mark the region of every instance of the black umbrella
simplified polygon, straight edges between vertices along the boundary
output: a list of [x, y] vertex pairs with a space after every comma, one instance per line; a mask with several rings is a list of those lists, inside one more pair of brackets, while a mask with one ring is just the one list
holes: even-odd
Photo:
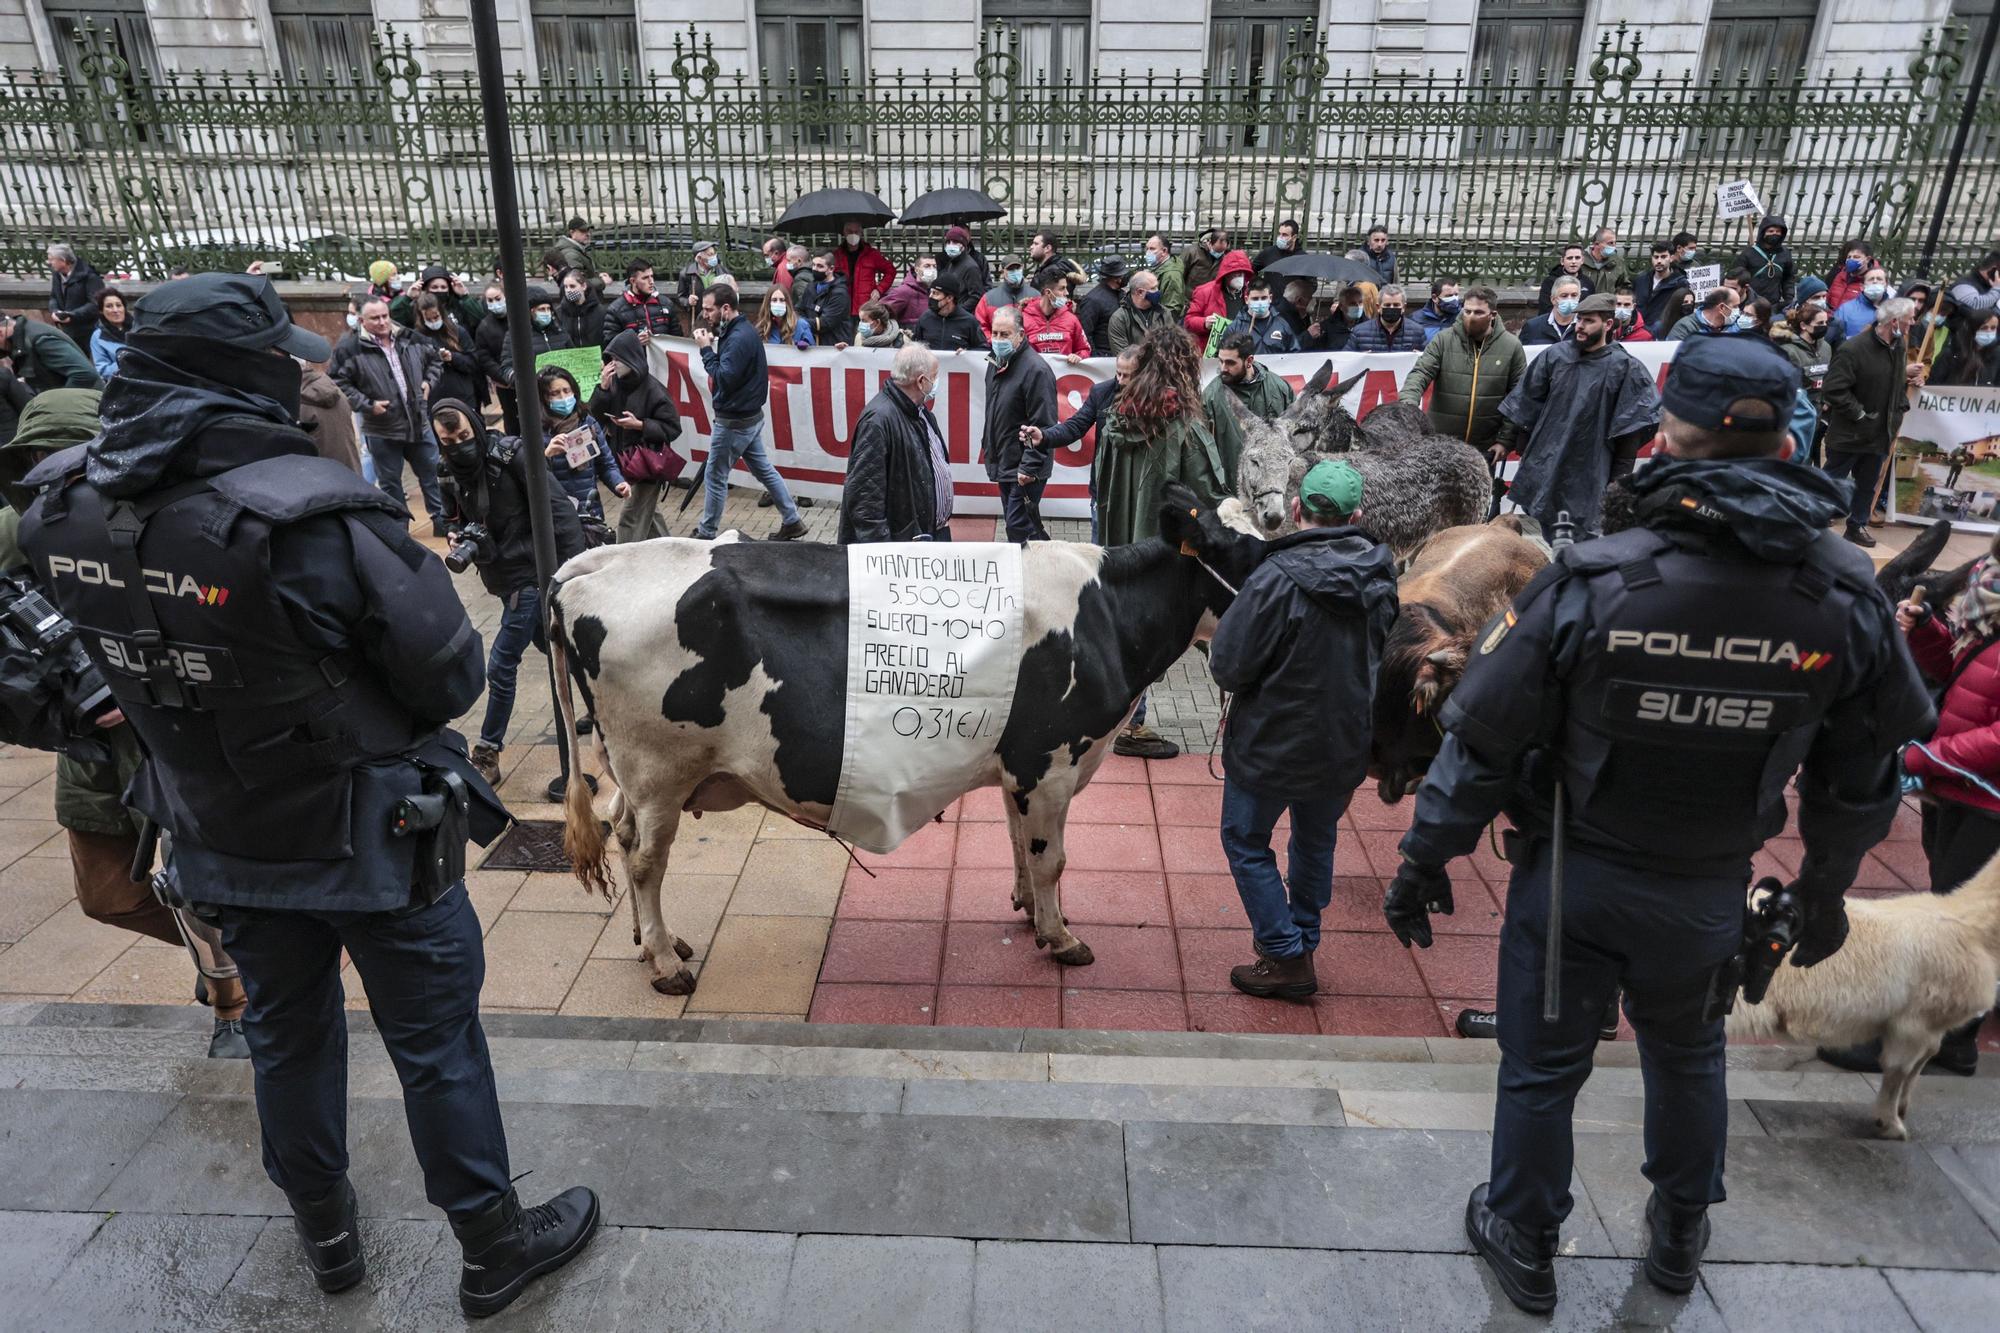
[[1284, 278], [1297, 277], [1313, 279], [1325, 283], [1343, 284], [1365, 282], [1381, 285], [1381, 275], [1369, 265], [1332, 254], [1297, 254], [1269, 264], [1262, 272], [1266, 275]]
[[964, 188], [946, 188], [929, 191], [905, 206], [899, 221], [901, 225], [938, 224], [956, 225], [999, 220], [1008, 216], [1007, 208], [980, 190]]
[[837, 233], [848, 221], [858, 221], [871, 227], [889, 223], [895, 215], [877, 196], [866, 191], [841, 188], [829, 188], [810, 192], [796, 201], [777, 222], [776, 231], [798, 234]]

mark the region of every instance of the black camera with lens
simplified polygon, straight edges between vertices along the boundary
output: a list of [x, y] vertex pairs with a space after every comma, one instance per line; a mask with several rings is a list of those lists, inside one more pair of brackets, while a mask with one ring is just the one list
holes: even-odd
[[16, 574], [0, 575], [0, 740], [41, 750], [67, 752], [80, 759], [97, 758], [108, 752], [96, 736], [95, 720], [116, 706], [106, 681], [83, 648], [75, 628], [30, 581]]
[[491, 559], [495, 548], [489, 531], [483, 523], [466, 523], [451, 541], [444, 558], [447, 568], [454, 574], [462, 573], [483, 559]]

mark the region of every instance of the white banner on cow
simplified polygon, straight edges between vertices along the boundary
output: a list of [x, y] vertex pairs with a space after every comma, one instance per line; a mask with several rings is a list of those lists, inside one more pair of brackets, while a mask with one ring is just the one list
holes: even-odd
[[[788, 346], [766, 346], [770, 389], [763, 443], [793, 493], [838, 503], [858, 416], [889, 375], [894, 353], [883, 349], [798, 350]], [[981, 451], [988, 355], [975, 352], [942, 354], [934, 410], [943, 432], [954, 485], [954, 511], [959, 515], [993, 515], [1001, 512], [997, 488], [985, 473]], [[1418, 353], [1278, 353], [1257, 358], [1262, 371], [1280, 375], [1298, 389], [1330, 360], [1336, 382], [1367, 371], [1343, 402], [1358, 419], [1383, 401], [1394, 401]], [[707, 375], [697, 349], [687, 340], [656, 338], [650, 342], [651, 369], [672, 397], [685, 428], [673, 446], [694, 463], [705, 459], [714, 416]], [[1045, 518], [1089, 518], [1089, 473], [1097, 444], [1094, 430], [1073, 445], [1057, 450], [1041, 508]], [[1074, 362], [1048, 357], [1057, 382], [1059, 420], [1078, 410], [1092, 386], [1116, 374], [1110, 358]], [[1678, 344], [1646, 341], [1622, 345], [1660, 380]], [[739, 463], [732, 479], [746, 486], [756, 485]], [[1203, 361], [1203, 383], [1217, 372], [1216, 361]], [[1532, 345], [1525, 350], [1531, 359], [1544, 349]]]
[[872, 852], [889, 853], [978, 781], [1008, 720], [1023, 652], [1022, 546], [1002, 543], [883, 543], [848, 547], [849, 635], [842, 767], [829, 830]]
[[1895, 481], [1889, 500], [1891, 517], [1922, 522], [1946, 520], [1955, 527], [1978, 532], [2000, 531], [2000, 471], [1987, 472], [1987, 463], [2000, 453], [2000, 387], [1927, 386], [1918, 392], [1916, 402], [1903, 418], [1897, 442]]

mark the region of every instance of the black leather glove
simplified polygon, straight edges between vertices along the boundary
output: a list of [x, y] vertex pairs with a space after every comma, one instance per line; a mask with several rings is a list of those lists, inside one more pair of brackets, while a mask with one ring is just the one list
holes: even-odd
[[1449, 876], [1444, 868], [1417, 864], [1405, 859], [1385, 893], [1383, 916], [1402, 945], [1429, 948], [1433, 941], [1428, 913], [1435, 911], [1449, 916], [1455, 911]]
[[1801, 897], [1803, 923], [1800, 937], [1790, 956], [1791, 965], [1803, 968], [1811, 967], [1840, 951], [1848, 934], [1849, 926], [1842, 897], [1835, 893]]

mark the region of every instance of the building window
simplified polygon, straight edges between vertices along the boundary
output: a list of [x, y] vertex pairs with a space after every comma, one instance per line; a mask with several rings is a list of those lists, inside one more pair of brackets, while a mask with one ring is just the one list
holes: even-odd
[[1715, 0], [1698, 72], [1700, 82], [1718, 82], [1725, 87], [1788, 86], [1802, 72], [1817, 16], [1818, 0]]
[[300, 83], [326, 83], [349, 86], [366, 86], [375, 83], [373, 48], [369, 45], [375, 19], [368, 0], [271, 0], [271, 10], [281, 68], [287, 80]]
[[[144, 95], [147, 83], [158, 76], [161, 67], [141, 0], [46, 0], [45, 7], [62, 72], [75, 87], [89, 86], [117, 118], [128, 121], [130, 134], [140, 142], [156, 142], [163, 132], [146, 118], [130, 116], [130, 105]], [[94, 75], [85, 73], [86, 42], [98, 52], [111, 52], [124, 63], [124, 71], [115, 73], [96, 67]], [[84, 126], [84, 139], [93, 146], [105, 143], [104, 127], [94, 123]]]
[[1309, 0], [1213, 0], [1208, 70], [1222, 90], [1222, 121], [1211, 129], [1207, 146], [1220, 150], [1270, 150], [1288, 147], [1298, 135], [1285, 133], [1290, 121], [1286, 108], [1291, 99], [1309, 92], [1286, 65], [1287, 58], [1313, 54], [1319, 5]]
[[1472, 65], [1472, 78], [1502, 87], [1511, 83], [1525, 86], [1540, 82], [1566, 82], [1577, 61], [1586, 5], [1582, 0], [1482, 0], [1479, 6]]
[[824, 145], [833, 141], [843, 95], [857, 92], [865, 83], [862, 0], [760, 0], [756, 7], [763, 78], [776, 90], [796, 89], [793, 114], [773, 120], [773, 125], [790, 143]]
[[553, 150], [631, 148], [643, 142], [636, 124], [619, 114], [623, 106], [616, 91], [628, 81], [637, 82], [642, 75], [634, 0], [531, 0], [530, 7], [545, 123]]
[[[1083, 101], [1088, 98], [1091, 73], [1089, 50], [1090, 0], [987, 0], [983, 13], [987, 27], [985, 49], [1014, 56], [1016, 62], [1013, 103], [1021, 110], [1020, 123], [1040, 125], [1051, 146], [1074, 148], [1082, 142]], [[1009, 114], [1005, 107], [994, 109], [1000, 114]]]

